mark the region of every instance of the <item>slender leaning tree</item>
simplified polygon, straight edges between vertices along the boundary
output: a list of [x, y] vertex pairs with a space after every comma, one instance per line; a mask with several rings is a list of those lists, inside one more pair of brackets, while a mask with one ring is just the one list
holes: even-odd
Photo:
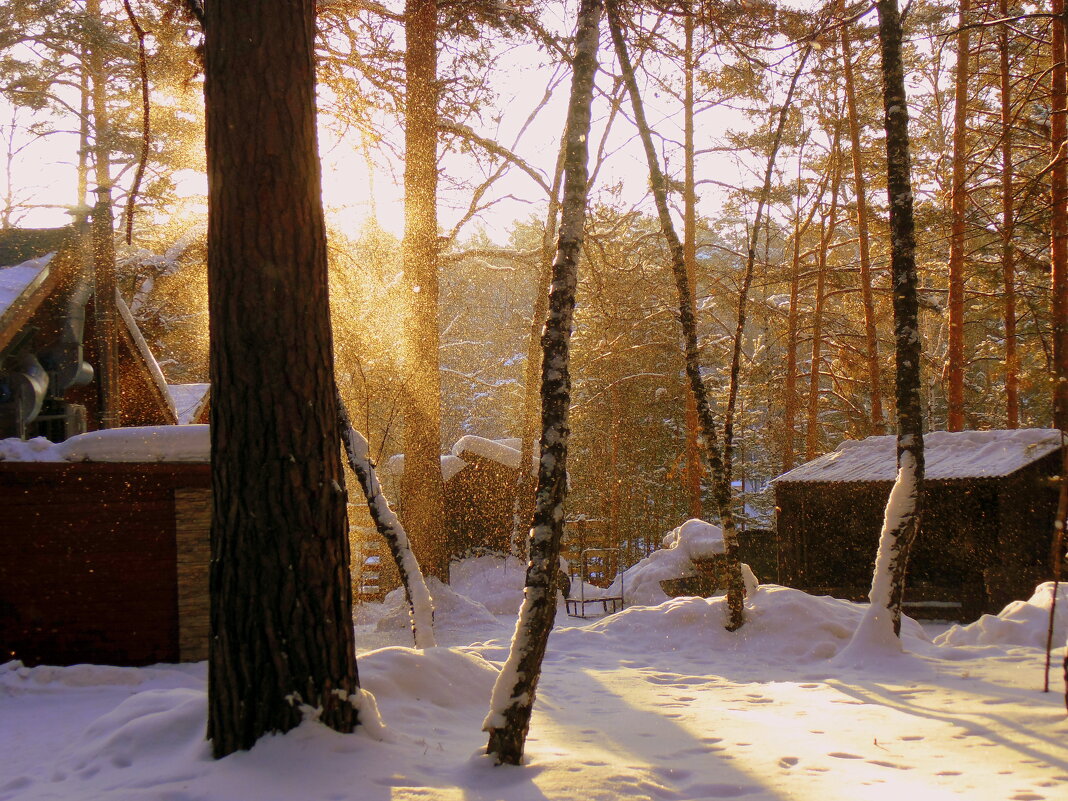
[[299, 724], [306, 709], [316, 710], [320, 720], [338, 731], [351, 731], [358, 721], [351, 697], [359, 691], [354, 651], [345, 494], [339, 450], [328, 295], [326, 243], [317, 142], [313, 51], [315, 0], [226, 0], [205, 5], [205, 86], [209, 195], [208, 268], [209, 278], [212, 480], [213, 493], [208, 733], [216, 758], [251, 746], [266, 732], [284, 732]]
[[508, 659], [494, 686], [490, 710], [482, 728], [489, 734], [487, 751], [498, 763], [519, 764], [522, 758], [544, 654], [556, 611], [556, 576], [563, 530], [570, 396], [569, 349], [577, 283], [577, 265], [582, 245], [588, 185], [588, 144], [602, 5], [601, 0], [580, 0], [571, 92], [567, 118], [563, 200], [556, 256], [553, 263], [547, 320], [542, 337], [542, 426], [539, 467], [534, 513], [529, 540], [529, 557], [523, 601]]

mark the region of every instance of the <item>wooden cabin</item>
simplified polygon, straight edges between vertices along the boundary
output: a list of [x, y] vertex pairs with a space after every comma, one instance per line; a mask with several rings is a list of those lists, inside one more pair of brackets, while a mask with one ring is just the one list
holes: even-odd
[[[1058, 495], [1053, 479], [1060, 474], [1061, 454], [1060, 432], [1048, 428], [1007, 431], [932, 432], [925, 437], [926, 476], [921, 527], [911, 553], [906, 594], [907, 613], [916, 616], [974, 620], [981, 613], [997, 613], [1011, 600], [1029, 598], [1036, 583], [1051, 577], [1049, 555]], [[896, 473], [895, 437], [885, 436], [844, 442], [836, 449], [773, 480], [776, 503], [779, 583], [811, 592], [859, 600], [867, 598], [885, 507]]]
[[[62, 229], [12, 230], [0, 234], [0, 438], [44, 436], [57, 442], [82, 432], [111, 427], [176, 424], [177, 416], [164, 378], [129, 309], [117, 293], [102, 306], [94, 285], [84, 224]], [[112, 398], [102, 396], [100, 375], [109, 368], [104, 362], [105, 345], [101, 320], [106, 318], [114, 337], [114, 373], [117, 390]]]
[[132, 665], [207, 659], [209, 602], [208, 587], [211, 500], [207, 426], [168, 426], [105, 430], [79, 435], [51, 447], [42, 441], [0, 440], [0, 509], [4, 519], [0, 539], [0, 661], [19, 659], [27, 665], [89, 663]]

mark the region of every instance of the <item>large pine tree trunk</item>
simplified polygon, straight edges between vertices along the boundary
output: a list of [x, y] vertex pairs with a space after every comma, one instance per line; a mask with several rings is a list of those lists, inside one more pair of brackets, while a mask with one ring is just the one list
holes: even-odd
[[888, 181], [887, 191], [890, 210], [891, 264], [896, 352], [896, 393], [898, 478], [888, 503], [871, 596], [872, 608], [888, 609], [894, 634], [899, 635], [901, 610], [909, 552], [918, 531], [922, 506], [924, 461], [920, 374], [921, 342], [918, 326], [918, 307], [915, 241], [907, 110], [901, 49], [901, 22], [896, 0], [879, 0], [878, 7], [882, 53]]
[[549, 309], [542, 340], [542, 429], [535, 509], [529, 541], [529, 559], [524, 597], [509, 656], [494, 686], [490, 709], [482, 728], [489, 734], [487, 751], [498, 763], [517, 764], [521, 762], [545, 650], [556, 612], [556, 577], [563, 531], [570, 396], [569, 349], [577, 283], [577, 266], [582, 244], [588, 177], [588, 144], [602, 0], [580, 0], [572, 83], [567, 122], [564, 191], [560, 231], [549, 299]]
[[326, 245], [316, 133], [314, 57], [315, 6], [311, 0], [232, 0], [208, 3], [205, 26], [207, 154], [209, 189], [209, 277], [212, 473], [213, 494], [208, 734], [217, 757], [250, 747], [265, 733], [289, 730], [299, 724], [307, 710], [318, 710], [319, 720], [340, 731], [350, 731], [358, 720], [351, 698], [358, 690], [353, 638], [345, 492], [339, 452], [328, 297]]
[[[949, 319], [948, 351], [947, 430], [960, 432], [964, 426], [964, 302], [965, 237], [967, 134], [968, 115], [967, 111], [970, 47], [970, 29], [963, 26], [957, 35], [957, 59], [955, 72], [953, 153], [951, 187], [951, 212], [948, 307]], [[959, 22], [964, 26], [970, 13], [970, 0], [959, 0]]]
[[870, 417], [873, 434], [883, 434], [885, 427], [882, 405], [881, 374], [871, 273], [870, 240], [868, 218], [867, 189], [860, 135], [860, 123], [857, 107], [851, 45], [848, 27], [843, 25], [841, 34], [845, 85], [852, 160], [860, 268], [860, 283], [865, 331], [865, 358], [870, 386]]
[[404, 469], [402, 477], [402, 514], [407, 530], [413, 534], [415, 550], [426, 573], [443, 581], [448, 581], [448, 552], [445, 540], [443, 482], [440, 466], [441, 438], [440, 330], [438, 317], [437, 142], [438, 133], [437, 34], [437, 0], [407, 0], [405, 7], [406, 48], [405, 53], [406, 92], [405, 107], [405, 229], [403, 243], [404, 285], [406, 300], [405, 341], [406, 387], [404, 417]]
[[608, 21], [621, 71], [631, 98], [635, 121], [646, 155], [652, 189], [662, 230], [671, 255], [673, 275], [675, 280], [685, 352], [685, 369], [697, 410], [701, 434], [712, 476], [713, 498], [723, 531], [727, 579], [728, 629], [733, 631], [744, 625], [744, 583], [741, 572], [738, 542], [733, 513], [730, 480], [718, 440], [715, 423], [700, 370], [694, 307], [691, 297], [683, 249], [670, 215], [667, 198], [667, 183], [659, 164], [634, 72], [620, 25], [617, 8], [613, 0], [609, 0], [606, 6]]

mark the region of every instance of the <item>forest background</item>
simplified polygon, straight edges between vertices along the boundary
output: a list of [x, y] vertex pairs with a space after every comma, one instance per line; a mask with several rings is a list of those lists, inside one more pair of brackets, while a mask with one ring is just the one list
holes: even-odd
[[[722, 414], [750, 245], [756, 243], [743, 337], [734, 475], [741, 523], [762, 528], [771, 519], [766, 480], [846, 440], [887, 432], [894, 400], [885, 164], [877, 41], [868, 4], [662, 3], [629, 8], [629, 40], [687, 248], [696, 295], [704, 377]], [[436, 372], [440, 380], [440, 453], [463, 435], [522, 437], [528, 428], [531, 348], [553, 224], [573, 10], [567, 2], [440, 2], [436, 28], [437, 247], [434, 288], [403, 269], [406, 49], [413, 19], [399, 3], [330, 0], [319, 4], [319, 113], [330, 243], [333, 318], [339, 386], [379, 461], [404, 449], [405, 422], [424, 398], [403, 344], [413, 296], [428, 303], [437, 322]], [[1049, 425], [1052, 418], [1050, 292], [1050, 20], [1031, 4], [916, 1], [905, 14], [927, 430]], [[151, 2], [32, 0], [0, 7], [0, 79], [3, 144], [0, 227], [61, 224], [64, 209], [93, 203], [95, 186], [112, 184], [118, 229], [121, 289], [172, 383], [208, 380], [202, 80], [198, 28], [184, 6]], [[644, 551], [686, 516], [712, 516], [692, 438], [674, 287], [621, 77], [606, 47], [597, 81], [591, 151], [591, 190], [575, 323], [569, 513], [607, 521], [618, 537]]]

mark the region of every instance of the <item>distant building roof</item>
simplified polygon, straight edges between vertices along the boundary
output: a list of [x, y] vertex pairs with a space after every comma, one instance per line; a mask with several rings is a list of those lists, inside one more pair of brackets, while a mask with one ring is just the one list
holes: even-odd
[[48, 276], [50, 263], [55, 253], [50, 253], [12, 266], [0, 266], [0, 328], [6, 328], [9, 314], [13, 314], [19, 305], [38, 288]]
[[[951, 432], [931, 432], [924, 436], [925, 476], [930, 479], [992, 478], [1009, 475], [1059, 449], [1061, 442], [1060, 431], [1055, 429], [1019, 429], [1005, 430]], [[890, 482], [896, 478], [896, 440], [894, 436], [875, 436], [860, 440], [845, 440], [835, 450], [775, 478], [773, 482]]]

